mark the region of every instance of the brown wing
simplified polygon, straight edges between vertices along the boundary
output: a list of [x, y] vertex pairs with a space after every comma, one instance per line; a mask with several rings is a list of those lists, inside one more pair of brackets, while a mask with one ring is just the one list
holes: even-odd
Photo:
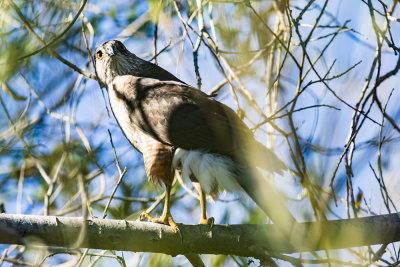
[[175, 76], [166, 70], [160, 67], [159, 66], [145, 60], [138, 58], [137, 59], [140, 63], [140, 70], [136, 73], [130, 73], [133, 75], [139, 77], [153, 78], [156, 79], [163, 81], [174, 81], [184, 83]]
[[253, 142], [254, 139], [251, 132], [247, 127], [230, 108], [210, 98], [205, 94], [200, 91], [189, 86], [178, 82], [160, 81], [155, 79], [145, 78], [140, 78], [133, 76], [127, 75], [114, 78], [114, 88], [129, 105], [132, 110], [132, 121], [143, 130], [148, 133], [161, 142], [177, 147], [188, 149], [204, 149], [211, 152], [223, 154], [235, 157], [235, 153], [246, 142]]

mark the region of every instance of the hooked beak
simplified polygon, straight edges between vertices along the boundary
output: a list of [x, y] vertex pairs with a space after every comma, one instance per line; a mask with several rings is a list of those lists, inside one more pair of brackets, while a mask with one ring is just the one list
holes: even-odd
[[114, 56], [116, 53], [115, 49], [113, 45], [108, 45], [105, 50], [108, 55], [110, 56]]

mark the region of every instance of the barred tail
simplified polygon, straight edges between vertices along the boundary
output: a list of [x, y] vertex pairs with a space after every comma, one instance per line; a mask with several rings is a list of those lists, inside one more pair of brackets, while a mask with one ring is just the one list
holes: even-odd
[[236, 177], [238, 183], [243, 189], [277, 226], [284, 233], [289, 235], [296, 220], [285, 205], [285, 201], [283, 195], [274, 189], [272, 185], [271, 186], [257, 169], [257, 168], [261, 168], [269, 172], [274, 173], [283, 174], [283, 171], [288, 169], [286, 165], [269, 149], [260, 143], [256, 141], [251, 145], [246, 147], [246, 150], [241, 152], [240, 160], [243, 166], [242, 173]]
[[267, 182], [261, 174], [254, 167], [253, 169], [249, 168], [250, 169], [244, 170], [242, 174], [236, 177], [239, 184], [243, 189], [253, 200], [266, 214], [283, 233], [289, 235], [295, 222], [297, 222], [287, 207], [286, 207], [284, 198], [281, 193], [275, 190], [272, 185]]
[[250, 157], [249, 161], [251, 161], [258, 167], [270, 172], [275, 173], [282, 175], [284, 171], [288, 169], [286, 165], [276, 156], [274, 152], [267, 148], [262, 144], [257, 141], [255, 143], [249, 152], [248, 156]]

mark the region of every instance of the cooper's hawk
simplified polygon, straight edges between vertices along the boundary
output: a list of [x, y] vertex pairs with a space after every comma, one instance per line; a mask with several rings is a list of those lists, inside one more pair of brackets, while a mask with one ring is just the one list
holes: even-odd
[[273, 172], [281, 173], [286, 167], [273, 153], [256, 140], [250, 130], [232, 109], [181, 81], [172, 74], [156, 65], [141, 59], [127, 50], [120, 41], [112, 40], [104, 43], [97, 48], [95, 54], [95, 64], [98, 77], [101, 83], [107, 87], [111, 106], [119, 125], [132, 145], [143, 154], [146, 173], [151, 181], [166, 184], [166, 194], [163, 215], [158, 219], [151, 218], [148, 214], [144, 214], [150, 221], [168, 224], [176, 231], [177, 227], [171, 216], [169, 208], [169, 200], [174, 168], [180, 170], [184, 178], [188, 178], [195, 182], [200, 194], [201, 219], [200, 223], [207, 224], [205, 194], [216, 197], [219, 186], [231, 191], [242, 189], [264, 210], [277, 225], [291, 226], [294, 219], [286, 207], [282, 198], [264, 179], [258, 171], [257, 167]]

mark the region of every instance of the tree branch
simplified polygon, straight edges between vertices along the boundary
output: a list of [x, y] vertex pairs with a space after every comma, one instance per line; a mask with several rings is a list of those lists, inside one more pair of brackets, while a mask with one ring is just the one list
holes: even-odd
[[[277, 253], [288, 253], [329, 249], [333, 249], [391, 243], [400, 240], [400, 214], [384, 215], [353, 219], [336, 220], [321, 222], [299, 223], [294, 225], [290, 238], [283, 238], [275, 225], [252, 225], [248, 224], [240, 225], [187, 225], [179, 224], [180, 235], [173, 233], [169, 226], [145, 222], [118, 220], [110, 220], [91, 218], [87, 220], [87, 232], [81, 246], [96, 249], [118, 250], [139, 252], [155, 252], [173, 255], [184, 254], [225, 254], [260, 258]], [[26, 244], [29, 237], [33, 236], [50, 246], [70, 247], [78, 239], [82, 225], [82, 217], [66, 217], [23, 215], [0, 214], [0, 244]]]

